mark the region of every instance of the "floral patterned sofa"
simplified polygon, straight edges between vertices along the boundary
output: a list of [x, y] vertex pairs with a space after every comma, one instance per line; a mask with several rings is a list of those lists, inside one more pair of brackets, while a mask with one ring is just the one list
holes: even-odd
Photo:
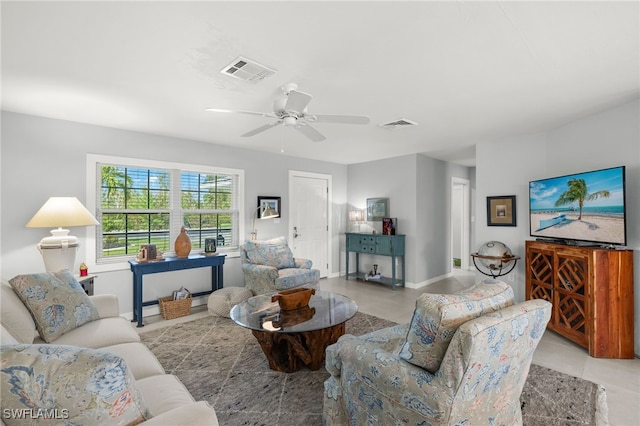
[[424, 294], [418, 298], [411, 323], [379, 330], [359, 337], [345, 335], [326, 349], [326, 367], [331, 376], [325, 383], [323, 419], [327, 425], [508, 425], [523, 424], [519, 399], [527, 376], [534, 351], [550, 319], [551, 304], [542, 300], [533, 300], [514, 305], [512, 289], [502, 281], [487, 280], [461, 293], [450, 295]]
[[218, 425], [216, 413], [206, 401], [197, 402], [176, 376], [166, 374], [162, 366], [148, 348], [140, 342], [140, 338], [129, 321], [119, 315], [117, 298], [112, 295], [87, 296], [71, 273], [67, 270], [51, 273], [20, 275], [0, 284], [1, 319], [0, 380], [2, 425], [53, 424], [116, 425], [132, 424], [159, 425], [181, 424], [198, 425]]
[[246, 285], [255, 295], [277, 292], [281, 290], [303, 287], [313, 288], [319, 290], [318, 284], [320, 276], [320, 271], [316, 269], [311, 269], [312, 265], [311, 260], [296, 258], [295, 259], [285, 237], [279, 237], [274, 239], [259, 241], [245, 241], [240, 248], [240, 257]]

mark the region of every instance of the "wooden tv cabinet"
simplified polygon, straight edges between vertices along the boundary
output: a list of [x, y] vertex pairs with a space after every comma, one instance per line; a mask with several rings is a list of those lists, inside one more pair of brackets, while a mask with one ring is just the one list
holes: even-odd
[[536, 241], [526, 241], [526, 299], [544, 299], [553, 303], [552, 314], [547, 327], [587, 349], [591, 357], [611, 358], [634, 358], [634, 308], [633, 285], [633, 251], [590, 247], [583, 247]]

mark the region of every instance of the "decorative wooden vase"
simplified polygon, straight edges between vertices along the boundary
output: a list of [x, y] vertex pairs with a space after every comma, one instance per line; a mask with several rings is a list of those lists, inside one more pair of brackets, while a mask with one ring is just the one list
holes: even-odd
[[179, 236], [175, 239], [174, 248], [177, 258], [187, 258], [191, 250], [191, 241], [188, 235], [184, 226], [182, 226]]
[[272, 296], [271, 302], [278, 301], [281, 311], [286, 311], [298, 309], [308, 305], [311, 295], [315, 294], [315, 289], [303, 288], [296, 288], [298, 289], [284, 290]]

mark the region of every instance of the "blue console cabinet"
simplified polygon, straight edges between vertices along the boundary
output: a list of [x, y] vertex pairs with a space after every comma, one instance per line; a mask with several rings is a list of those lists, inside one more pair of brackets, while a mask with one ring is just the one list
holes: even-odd
[[[379, 280], [372, 280], [372, 282], [379, 282], [383, 284], [390, 285], [394, 291], [397, 284], [405, 286], [405, 235], [393, 235], [350, 233], [346, 233], [346, 279], [348, 280], [350, 276], [355, 277], [360, 279], [364, 279], [366, 274], [359, 272], [359, 257], [360, 253], [383, 256], [388, 256], [392, 258], [392, 277], [383, 277]], [[355, 272], [349, 272], [349, 260], [351, 252], [355, 252], [356, 258]], [[396, 260], [397, 256], [401, 261], [401, 279], [396, 278]]]

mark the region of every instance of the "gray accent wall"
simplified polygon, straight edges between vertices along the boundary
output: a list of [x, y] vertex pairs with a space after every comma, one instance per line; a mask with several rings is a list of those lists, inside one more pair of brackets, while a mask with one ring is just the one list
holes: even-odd
[[[528, 184], [532, 180], [624, 165], [626, 169], [627, 248], [634, 250], [635, 353], [640, 355], [640, 232], [640, 101], [637, 100], [562, 126], [548, 132], [479, 143], [476, 147], [477, 163], [477, 190], [476, 203], [477, 207], [476, 240], [478, 245], [490, 240], [497, 240], [506, 243], [515, 254], [524, 257], [524, 244], [530, 237], [528, 214], [529, 205]], [[486, 197], [495, 195], [516, 195], [517, 209], [517, 227], [486, 227]], [[525, 291], [524, 262], [520, 260], [516, 269], [514, 282], [510, 282], [518, 300], [524, 300]]]
[[[389, 198], [389, 216], [398, 219], [397, 232], [406, 235], [406, 280], [408, 286], [419, 287], [451, 274], [451, 246], [450, 241], [451, 219], [451, 177], [470, 179], [472, 169], [439, 160], [423, 155], [408, 155], [378, 161], [348, 165], [348, 209], [366, 208], [366, 199], [371, 198]], [[361, 262], [360, 270], [367, 272], [375, 262], [380, 266], [381, 273], [386, 276], [391, 276], [391, 261], [387, 257], [360, 255]], [[378, 221], [362, 226], [362, 232], [381, 231], [381, 226]], [[355, 255], [352, 255], [350, 262], [355, 262]], [[350, 265], [350, 271], [354, 272], [354, 267]], [[344, 251], [344, 238], [342, 241]]]

